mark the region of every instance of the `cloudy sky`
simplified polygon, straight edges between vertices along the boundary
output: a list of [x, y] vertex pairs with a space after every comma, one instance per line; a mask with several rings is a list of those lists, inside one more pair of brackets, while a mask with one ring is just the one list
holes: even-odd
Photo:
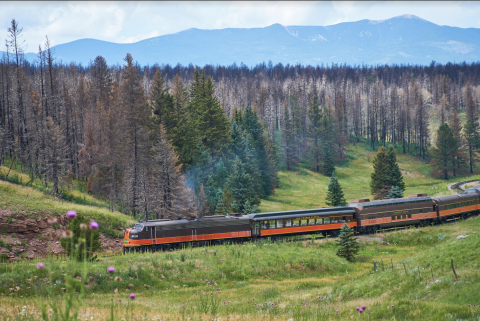
[[382, 20], [405, 14], [412, 14], [437, 24], [466, 28], [480, 28], [480, 2], [350, 2], [344, 1], [336, 2], [172, 2], [13, 2], [0, 2], [0, 39], [5, 39], [12, 18], [16, 19], [24, 30], [24, 39], [27, 46], [27, 52], [36, 52], [47, 34], [53, 45], [60, 44], [83, 38], [93, 38], [112, 42], [127, 43], [134, 42], [148, 38], [177, 32], [190, 28], [208, 29], [265, 27], [275, 23], [286, 25], [307, 25], [324, 26], [338, 23], [365, 19]]

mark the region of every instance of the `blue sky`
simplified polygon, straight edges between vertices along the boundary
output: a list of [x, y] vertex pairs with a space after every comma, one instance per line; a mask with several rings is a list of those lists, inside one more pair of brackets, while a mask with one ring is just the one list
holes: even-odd
[[352, 2], [348, 1], [332, 2], [278, 2], [274, 1], [264, 2], [42, 2], [8, 2], [0, 1], [0, 39], [3, 45], [11, 19], [15, 18], [24, 29], [24, 39], [27, 46], [27, 52], [37, 52], [39, 44], [43, 43], [46, 35], [51, 39], [53, 45], [64, 43], [83, 38], [93, 38], [112, 42], [127, 43], [134, 42], [148, 38], [177, 32], [191, 28], [207, 29], [264, 27], [276, 23], [284, 25], [309, 25], [324, 26], [338, 23], [365, 19], [382, 20], [405, 14], [412, 14], [437, 24], [466, 28], [480, 28], [480, 2], [449, 2], [445, 1], [409, 2]]

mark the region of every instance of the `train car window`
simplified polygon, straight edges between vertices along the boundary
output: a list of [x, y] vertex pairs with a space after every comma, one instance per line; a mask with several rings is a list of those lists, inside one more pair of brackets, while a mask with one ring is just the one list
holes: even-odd
[[283, 226], [283, 220], [277, 220], [277, 228], [282, 228]]
[[401, 215], [397, 215], [397, 219], [401, 219], [402, 218]]
[[330, 224], [330, 218], [324, 218], [324, 224]]
[[323, 224], [323, 218], [319, 218], [316, 220], [316, 224], [320, 224], [319, 225]]
[[391, 217], [392, 221], [395, 220], [395, 216], [393, 216]]
[[261, 227], [262, 229], [266, 229], [266, 221], [262, 221], [261, 223]]
[[301, 220], [301, 226], [306, 226], [308, 221], [309, 220]]
[[349, 216], [347, 217], [346, 218], [346, 222], [351, 222], [351, 217]]
[[273, 229], [277, 226], [275, 224], [276, 222], [275, 220], [271, 220], [270, 222], [269, 220], [269, 229]]
[[331, 223], [338, 223], [338, 217], [332, 217], [331, 219]]
[[419, 209], [419, 213], [422, 213], [423, 210], [421, 209]]
[[315, 219], [309, 219], [308, 221], [308, 225], [315, 225]]
[[143, 229], [143, 226], [139, 224], [135, 224], [134, 227], [136, 229]]
[[300, 224], [300, 220], [293, 220], [293, 226], [299, 226]]
[[346, 221], [346, 217], [340, 217], [339, 220], [340, 223], [345, 223]]
[[408, 214], [407, 217], [410, 218], [411, 218], [411, 214]]
[[291, 227], [292, 225], [292, 220], [291, 219], [287, 219], [286, 221], [285, 219], [285, 226], [287, 227]]
[[148, 233], [149, 229], [148, 227], [149, 226], [145, 227], [145, 231], [147, 231]]

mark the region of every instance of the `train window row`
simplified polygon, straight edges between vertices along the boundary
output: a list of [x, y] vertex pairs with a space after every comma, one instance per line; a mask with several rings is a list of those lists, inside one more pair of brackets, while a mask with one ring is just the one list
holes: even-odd
[[404, 215], [396, 215], [392, 216], [392, 221], [397, 220], [411, 218], [411, 214], [406, 214]]
[[449, 204], [440, 206], [440, 210], [445, 210], [457, 208], [474, 205], [474, 204], [478, 204], [478, 202], [476, 199], [475, 201], [471, 200], [473, 201], [461, 202], [462, 203]]
[[289, 227], [293, 227], [313, 225], [317, 225], [330, 224], [350, 222], [353, 221], [353, 218], [349, 216], [345, 217], [331, 217], [312, 219], [295, 219], [275, 220], [261, 221], [261, 229], [269, 229]]

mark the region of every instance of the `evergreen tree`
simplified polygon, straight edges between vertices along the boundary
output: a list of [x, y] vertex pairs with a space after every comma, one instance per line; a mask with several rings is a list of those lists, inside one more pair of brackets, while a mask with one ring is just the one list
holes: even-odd
[[234, 212], [243, 212], [246, 202], [248, 199], [251, 205], [259, 205], [260, 201], [258, 196], [254, 188], [254, 179], [245, 170], [245, 165], [241, 161], [239, 157], [236, 157], [232, 169], [228, 178], [227, 183], [232, 194], [234, 199], [235, 205], [232, 205]]
[[337, 244], [339, 247], [336, 253], [337, 256], [345, 258], [348, 261], [353, 261], [355, 257], [359, 250], [359, 245], [356, 238], [354, 236], [354, 230], [347, 226], [345, 223], [341, 228], [339, 237], [337, 241]]
[[389, 185], [389, 168], [390, 170], [389, 162], [386, 151], [386, 148], [382, 146], [379, 149], [373, 160], [373, 167], [374, 171], [371, 175], [372, 182], [371, 180], [370, 186], [372, 195], [374, 195], [375, 199], [383, 199], [388, 192], [391, 185]]
[[153, 79], [153, 84], [150, 96], [150, 101], [151, 107], [153, 114], [152, 118], [153, 118], [154, 123], [157, 127], [162, 124], [167, 134], [169, 139], [173, 139], [175, 135], [174, 131], [178, 125], [177, 114], [175, 111], [174, 97], [168, 93], [169, 88], [165, 87], [165, 82], [160, 72], [157, 67], [157, 69]]
[[221, 197], [221, 199], [227, 213], [232, 213], [233, 209], [233, 206], [234, 198], [231, 192], [228, 188], [228, 186], [226, 183]]
[[216, 203], [215, 215], [227, 215], [229, 214], [224, 204], [223, 203], [221, 196], [218, 200], [217, 205]]
[[346, 200], [345, 200], [343, 191], [333, 171], [332, 174], [329, 185], [328, 186], [328, 191], [326, 197], [326, 204], [329, 206], [346, 206], [347, 204]]
[[258, 207], [255, 205], [252, 206], [249, 201], [248, 198], [244, 205], [242, 213], [244, 215], [255, 213], [258, 213]]
[[385, 198], [386, 199], [392, 199], [403, 198], [403, 192], [400, 188], [396, 186], [392, 186], [389, 192]]
[[458, 144], [453, 135], [453, 132], [448, 125], [444, 123], [439, 128], [437, 131], [436, 146], [432, 148], [432, 155], [434, 168], [443, 172], [445, 180], [448, 180], [448, 171], [451, 166], [455, 156], [458, 150]]
[[389, 168], [388, 171], [389, 176], [388, 181], [388, 185], [391, 186], [397, 186], [402, 192], [405, 191], [405, 185], [403, 181], [403, 176], [398, 165], [396, 157], [396, 153], [395, 149], [391, 146], [388, 148], [387, 155], [386, 153]]

